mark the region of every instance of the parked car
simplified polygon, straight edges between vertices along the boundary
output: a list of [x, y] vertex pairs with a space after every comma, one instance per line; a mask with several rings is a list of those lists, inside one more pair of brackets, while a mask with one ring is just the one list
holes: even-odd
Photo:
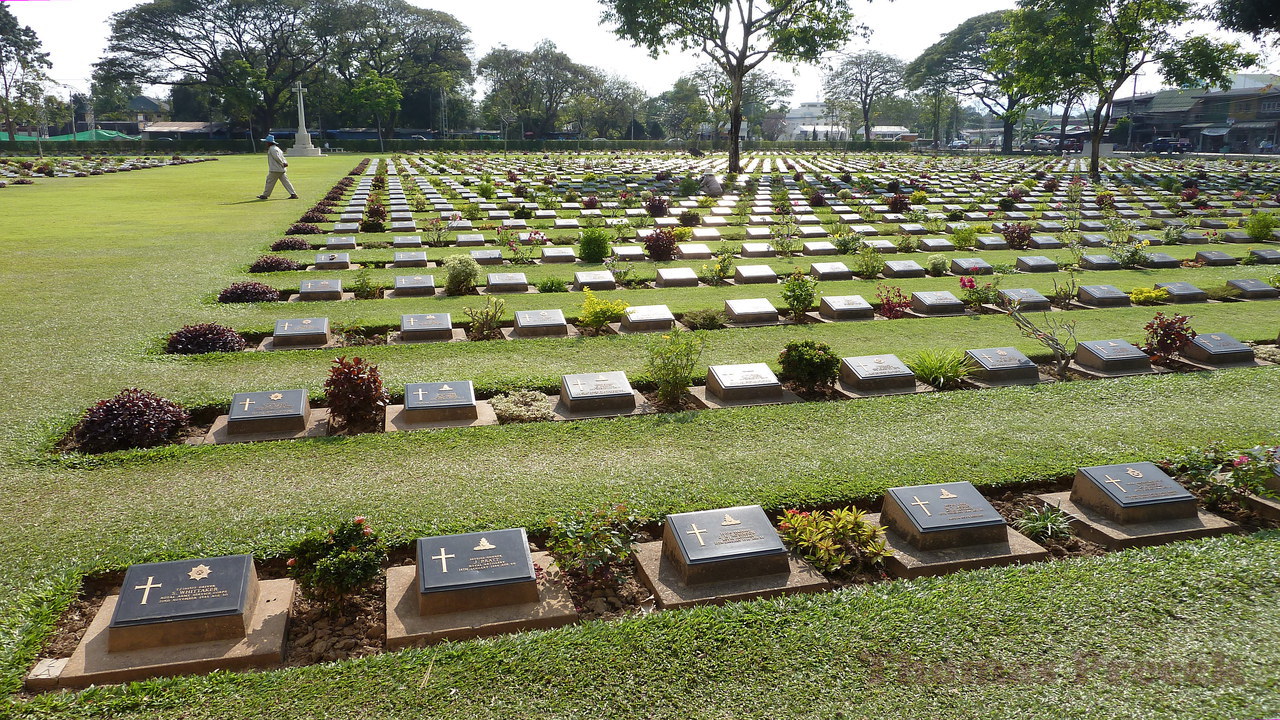
[[1050, 139], [1036, 137], [1038, 138], [1033, 138], [1021, 144], [1020, 148], [1023, 150], [1050, 150], [1054, 149], [1054, 144]]
[[955, 150], [967, 149], [970, 147], [968, 141], [961, 139], [957, 139], [950, 142], [947, 146], [948, 149]]
[[1151, 143], [1144, 144], [1142, 149], [1156, 153], [1182, 153], [1191, 150], [1191, 141], [1184, 138], [1163, 137], [1154, 139]]
[[1078, 153], [1083, 151], [1083, 141], [1077, 138], [1067, 138], [1062, 148], [1063, 152], [1073, 152]]

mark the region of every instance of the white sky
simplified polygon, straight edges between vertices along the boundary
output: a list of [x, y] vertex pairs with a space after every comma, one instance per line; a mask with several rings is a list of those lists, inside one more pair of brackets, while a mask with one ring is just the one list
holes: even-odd
[[[527, 50], [546, 37], [576, 61], [624, 76], [654, 95], [669, 89], [677, 78], [701, 62], [696, 54], [668, 54], [654, 61], [644, 52], [617, 38], [599, 19], [601, 8], [597, 0], [557, 0], [539, 3], [528, 0], [472, 0], [468, 2], [442, 2], [434, 0], [409, 0], [412, 4], [451, 13], [470, 28], [476, 60], [496, 44]], [[50, 76], [78, 91], [88, 91], [91, 67], [105, 49], [111, 14], [139, 4], [139, 0], [0, 0], [7, 3], [20, 22], [34, 28], [54, 64]], [[869, 42], [852, 44], [852, 51], [867, 47], [888, 52], [908, 61], [967, 18], [989, 11], [1014, 7], [1014, 0], [878, 0], [857, 6], [858, 20], [874, 29]], [[792, 67], [777, 65], [767, 67], [792, 79], [796, 89], [791, 104], [820, 100], [821, 70], [813, 66]], [[1150, 73], [1139, 78], [1138, 90], [1144, 92], [1159, 88], [1158, 79]], [[1264, 66], [1280, 73], [1280, 58], [1272, 51]]]

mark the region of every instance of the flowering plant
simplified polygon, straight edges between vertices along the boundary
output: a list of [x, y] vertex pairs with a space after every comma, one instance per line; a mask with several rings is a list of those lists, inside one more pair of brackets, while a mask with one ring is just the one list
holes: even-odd
[[854, 507], [827, 511], [802, 511], [787, 509], [779, 519], [778, 529], [784, 543], [792, 553], [805, 559], [823, 572], [834, 573], [848, 568], [856, 572], [879, 564], [893, 553], [886, 545], [884, 534], [885, 528], [867, 521], [865, 512]]
[[288, 575], [297, 581], [303, 592], [310, 597], [328, 601], [336, 611], [345, 595], [374, 581], [387, 555], [383, 543], [364, 516], [358, 516], [327, 531], [314, 531], [292, 544], [288, 550], [289, 558], [286, 563]]

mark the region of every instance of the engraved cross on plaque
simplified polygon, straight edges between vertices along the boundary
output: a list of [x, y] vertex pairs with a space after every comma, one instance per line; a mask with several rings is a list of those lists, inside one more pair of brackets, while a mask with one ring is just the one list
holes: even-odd
[[440, 554], [436, 556], [431, 556], [431, 559], [436, 560], [440, 560], [442, 573], [447, 573], [447, 559], [454, 558], [455, 554], [446, 554], [445, 550], [442, 546], [440, 549]]
[[249, 406], [257, 403], [248, 398], [243, 401], [243, 410], [247, 412], [249, 410]]
[[917, 496], [913, 496], [914, 502], [910, 504], [920, 507], [921, 510], [925, 512], [926, 516], [931, 517], [931, 512], [927, 509], [926, 505], [931, 504], [927, 501], [921, 501]]
[[697, 528], [695, 523], [690, 525], [691, 529], [685, 534], [690, 534], [696, 536], [700, 546], [705, 546], [705, 542], [702, 537], [702, 534], [708, 532], [707, 530]]
[[426, 390], [420, 387], [414, 393], [419, 401], [424, 400], [424, 396], [428, 394]]
[[154, 576], [149, 576], [146, 584], [144, 585], [135, 586], [134, 589], [143, 589], [144, 591], [143, 597], [140, 604], [145, 606], [148, 602], [150, 589], [162, 587], [162, 584], [154, 583]]
[[1127, 489], [1123, 487], [1122, 481], [1114, 479], [1109, 475], [1104, 475], [1106, 483], [1115, 485], [1122, 493], [1127, 493]]

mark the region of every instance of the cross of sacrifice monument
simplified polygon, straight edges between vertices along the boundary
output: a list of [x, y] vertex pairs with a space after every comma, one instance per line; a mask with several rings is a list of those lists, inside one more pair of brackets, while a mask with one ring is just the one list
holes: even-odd
[[320, 149], [313, 146], [306, 125], [304, 103], [304, 95], [308, 90], [297, 80], [291, 90], [297, 96], [298, 114], [298, 127], [295, 145], [285, 153], [289, 156], [304, 156], [317, 157], [322, 155]]

